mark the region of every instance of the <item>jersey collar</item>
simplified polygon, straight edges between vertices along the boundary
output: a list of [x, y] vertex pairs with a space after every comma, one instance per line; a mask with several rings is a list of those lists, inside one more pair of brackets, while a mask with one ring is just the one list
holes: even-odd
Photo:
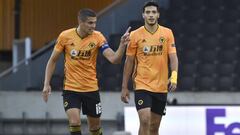
[[157, 31], [152, 32], [148, 31], [146, 27], [145, 26], [144, 24], [144, 29], [149, 33], [153, 35], [154, 34], [157, 32], [160, 26], [158, 25], [156, 26], [158, 26], [156, 30]]

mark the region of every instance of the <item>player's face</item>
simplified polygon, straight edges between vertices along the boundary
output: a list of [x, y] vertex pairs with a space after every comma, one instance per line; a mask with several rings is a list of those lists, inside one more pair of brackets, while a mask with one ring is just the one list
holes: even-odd
[[143, 14], [142, 14], [145, 21], [145, 23], [147, 23], [149, 25], [156, 25], [154, 24], [158, 23], [159, 15], [160, 15], [157, 9], [157, 7], [153, 6], [147, 6], [149, 7], [145, 7], [145, 10]]
[[95, 30], [96, 26], [97, 18], [95, 17], [86, 17], [88, 18], [84, 21], [80, 21], [80, 27], [83, 31], [84, 32], [89, 35], [89, 34], [93, 34], [91, 33]]

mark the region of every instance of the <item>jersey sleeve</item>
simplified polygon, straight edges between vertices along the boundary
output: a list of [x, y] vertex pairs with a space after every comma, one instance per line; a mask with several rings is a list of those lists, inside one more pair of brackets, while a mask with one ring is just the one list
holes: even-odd
[[98, 46], [100, 50], [102, 54], [103, 53], [105, 49], [106, 50], [108, 48], [110, 48], [105, 37], [104, 37], [102, 33], [99, 33], [98, 36], [98, 43], [99, 41]]
[[134, 34], [132, 33], [134, 32], [130, 33], [130, 41], [127, 47], [126, 54], [126, 55], [131, 56], [132, 56], [136, 55], [137, 49], [137, 44]]
[[64, 45], [64, 40], [65, 40], [63, 36], [61, 35], [63, 34], [60, 34], [56, 42], [54, 49], [55, 50], [59, 52], [63, 52], [65, 46]]
[[107, 44], [107, 40], [106, 39], [101, 32], [100, 34], [99, 32], [98, 37], [98, 43], [99, 41], [98, 46], [100, 47], [106, 44]]
[[169, 33], [169, 37], [167, 47], [168, 45], [168, 54], [175, 53], [176, 53], [176, 49], [175, 42], [172, 30], [170, 30]]

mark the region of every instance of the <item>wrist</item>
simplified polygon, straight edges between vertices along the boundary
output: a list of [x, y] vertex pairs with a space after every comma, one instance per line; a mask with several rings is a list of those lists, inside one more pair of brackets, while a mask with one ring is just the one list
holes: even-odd
[[49, 86], [51, 84], [48, 82], [43, 84], [45, 85], [43, 86]]
[[120, 43], [119, 48], [125, 48], [125, 45], [122, 43]]
[[177, 71], [172, 71], [170, 80], [172, 84], [173, 83], [177, 84]]
[[123, 84], [122, 89], [128, 89], [128, 87], [124, 85]]

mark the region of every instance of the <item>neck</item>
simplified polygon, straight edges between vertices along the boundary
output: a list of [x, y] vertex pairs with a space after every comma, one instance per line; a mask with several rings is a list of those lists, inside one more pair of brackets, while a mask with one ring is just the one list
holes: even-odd
[[87, 33], [83, 32], [80, 27], [79, 25], [77, 28], [77, 32], [80, 37], [83, 38], [87, 37], [88, 36]]
[[158, 28], [158, 23], [154, 24], [155, 25], [150, 25], [145, 23], [145, 27], [147, 30], [148, 31], [152, 33], [156, 32]]

